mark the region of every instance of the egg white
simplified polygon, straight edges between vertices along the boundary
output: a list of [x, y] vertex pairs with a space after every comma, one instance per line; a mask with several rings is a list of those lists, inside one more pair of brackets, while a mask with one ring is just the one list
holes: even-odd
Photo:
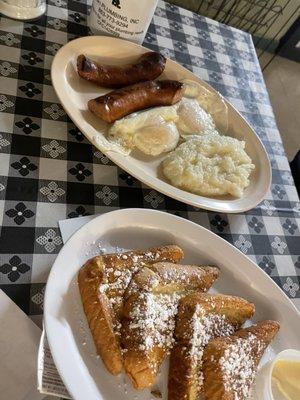
[[176, 127], [175, 123], [178, 119], [177, 110], [177, 106], [167, 106], [165, 107], [158, 107], [137, 113], [132, 114], [117, 121], [113, 124], [108, 133], [108, 140], [119, 145], [123, 149], [129, 153], [135, 148], [137, 148], [145, 154], [155, 156], [167, 151], [173, 150], [177, 146], [179, 139], [179, 133]]

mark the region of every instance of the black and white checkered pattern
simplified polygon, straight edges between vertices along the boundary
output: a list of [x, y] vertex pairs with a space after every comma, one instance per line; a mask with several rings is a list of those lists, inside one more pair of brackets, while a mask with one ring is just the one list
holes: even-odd
[[174, 200], [146, 187], [113, 164], [110, 160], [88, 142], [69, 119], [60, 105], [51, 85], [50, 68], [53, 57], [59, 48], [68, 41], [88, 34], [86, 19], [88, 8], [86, 2], [73, 0], [49, 0], [47, 15], [34, 22], [21, 22], [2, 18], [0, 26], [0, 206], [0, 223], [2, 227], [0, 241], [0, 287], [28, 314], [37, 321], [42, 314], [44, 287], [50, 268], [63, 243], [56, 222], [63, 218], [106, 212], [117, 208], [142, 207], [164, 210], [192, 220], [210, 229], [236, 246], [267, 272], [300, 307], [299, 275], [300, 271], [300, 205], [268, 96], [251, 38], [248, 34], [160, 1], [145, 40], [145, 46], [160, 52], [182, 64], [221, 92], [248, 120], [264, 143], [272, 163], [273, 175], [272, 186], [265, 200], [254, 209], [244, 214], [227, 215], [203, 211]]

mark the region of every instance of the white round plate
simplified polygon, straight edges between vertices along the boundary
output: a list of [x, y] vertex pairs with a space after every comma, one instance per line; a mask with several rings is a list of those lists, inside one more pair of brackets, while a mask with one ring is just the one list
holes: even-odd
[[[158, 176], [158, 167], [165, 155], [153, 158], [142, 154], [126, 156], [113, 151], [109, 150], [109, 143], [105, 138], [108, 125], [88, 110], [87, 105], [88, 100], [104, 94], [110, 90], [101, 88], [79, 77], [76, 70], [76, 60], [78, 55], [83, 53], [93, 59], [106, 64], [121, 64], [133, 62], [140, 55], [149, 49], [125, 40], [102, 36], [79, 38], [70, 42], [60, 49], [53, 60], [51, 71], [52, 84], [62, 105], [72, 120], [91, 142], [116, 164], [133, 176], [147, 185], [168, 196], [188, 204], [205, 209], [222, 212], [231, 213], [241, 212], [255, 207], [265, 196], [269, 188], [271, 180], [271, 169], [267, 154], [260, 140], [246, 121], [230, 103], [226, 101], [228, 109], [228, 131], [230, 135], [246, 142], [246, 150], [256, 167], [251, 176], [251, 181], [242, 198], [235, 198], [228, 196], [217, 198], [199, 196], [179, 189], [169, 184]], [[163, 79], [190, 79], [199, 82], [214, 93], [214, 89], [185, 68], [175, 62], [168, 59], [164, 73], [159, 77]]]
[[[300, 320], [298, 312], [292, 303], [276, 284], [255, 264], [237, 249], [213, 233], [194, 223], [171, 214], [145, 209], [125, 209], [111, 212], [97, 217], [83, 227], [73, 235], [61, 250], [52, 268], [46, 288], [44, 308], [45, 327], [52, 355], [60, 375], [74, 400], [96, 400], [107, 399], [122, 400], [150, 400], [150, 390], [136, 392], [124, 376], [114, 377], [107, 372], [101, 360], [97, 358], [92, 338], [86, 321], [77, 284], [77, 272], [86, 260], [100, 251], [111, 252], [117, 249], [126, 249], [143, 248], [174, 243], [183, 248], [185, 255], [184, 262], [189, 263], [218, 265], [221, 271], [220, 276], [214, 287], [215, 291], [244, 297], [255, 304], [256, 312], [253, 321], [265, 319], [273, 319], [280, 322], [281, 328], [275, 340], [263, 360], [263, 364], [277, 353], [287, 348], [300, 348], [299, 324]], [[167, 365], [164, 365], [159, 384], [164, 396], [162, 400], [166, 400]]]

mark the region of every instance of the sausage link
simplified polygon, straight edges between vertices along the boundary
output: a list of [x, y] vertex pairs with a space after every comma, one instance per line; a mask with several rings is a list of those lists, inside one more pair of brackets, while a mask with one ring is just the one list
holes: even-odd
[[166, 106], [174, 104], [182, 98], [183, 92], [183, 84], [177, 81], [171, 80], [163, 80], [161, 81], [149, 81], [140, 83], [110, 92], [95, 99], [91, 99], [88, 103], [89, 110], [106, 122], [111, 123], [133, 112], [156, 106]]
[[147, 52], [140, 57], [135, 64], [126, 65], [122, 67], [110, 65], [103, 65], [91, 60], [83, 55], [79, 55], [77, 59], [77, 69], [78, 73], [81, 77], [98, 85], [103, 87], [114, 88], [118, 88], [136, 83], [155, 79], [164, 71], [166, 60], [164, 56], [156, 52]]

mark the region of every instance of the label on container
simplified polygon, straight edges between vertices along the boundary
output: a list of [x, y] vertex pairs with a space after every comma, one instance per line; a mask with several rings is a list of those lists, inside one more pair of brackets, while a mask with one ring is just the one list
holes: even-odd
[[93, 0], [92, 6], [89, 18], [89, 27], [94, 34], [104, 34], [122, 38], [141, 44], [145, 36], [155, 10], [157, 4], [157, 0], [149, 0], [145, 1], [141, 0]]

